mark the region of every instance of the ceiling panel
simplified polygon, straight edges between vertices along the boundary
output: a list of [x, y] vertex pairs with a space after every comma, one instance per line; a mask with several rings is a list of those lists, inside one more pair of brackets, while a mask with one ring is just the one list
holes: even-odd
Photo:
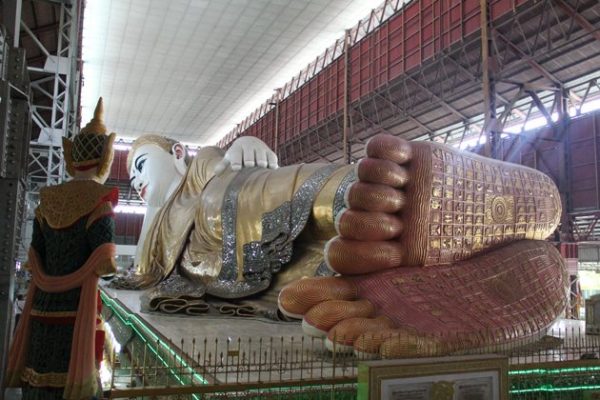
[[283, 85], [359, 20], [380, 4], [380, 0], [87, 0], [83, 34], [84, 83], [82, 91], [83, 122], [90, 118], [97, 97], [103, 96], [105, 101], [105, 117], [107, 126], [124, 138], [134, 138], [144, 133], [159, 133], [193, 144], [213, 144], [232, 129], [270, 96], [274, 89]]

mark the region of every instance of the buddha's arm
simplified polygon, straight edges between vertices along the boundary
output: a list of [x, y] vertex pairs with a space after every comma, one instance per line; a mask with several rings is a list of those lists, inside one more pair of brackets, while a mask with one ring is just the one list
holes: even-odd
[[292, 245], [308, 224], [317, 227], [317, 231], [325, 228], [331, 233], [334, 203], [343, 200], [343, 192], [338, 189], [351, 168], [332, 165], [316, 164], [290, 166], [276, 170], [249, 168], [236, 173], [230, 172], [215, 177], [213, 173], [216, 162], [220, 161], [223, 153], [216, 149], [205, 148], [198, 155], [180, 186], [166, 205], [161, 208], [147, 234], [138, 266], [138, 274], [145, 282], [142, 286], [160, 281], [175, 268], [185, 247], [182, 273], [194, 280], [217, 287], [211, 294], [224, 296], [232, 291], [231, 283], [243, 287], [232, 297], [239, 297], [262, 290], [269, 284], [272, 274], [291, 261]]
[[[207, 186], [200, 199], [193, 230], [184, 256], [183, 273], [192, 279], [206, 285], [208, 294], [223, 297], [242, 297], [265, 289], [279, 269], [289, 269], [301, 255], [293, 245], [296, 240], [320, 243], [334, 234], [333, 224], [335, 209], [343, 207], [343, 193], [353, 175], [349, 166], [344, 167], [324, 164], [308, 164], [281, 168], [275, 171], [263, 170], [249, 170], [213, 179]], [[312, 274], [322, 261], [322, 246], [311, 246], [309, 268]]]

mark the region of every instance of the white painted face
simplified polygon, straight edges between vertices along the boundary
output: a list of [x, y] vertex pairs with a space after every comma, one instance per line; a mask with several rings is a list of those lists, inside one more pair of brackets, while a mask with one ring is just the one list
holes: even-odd
[[130, 180], [130, 185], [138, 192], [140, 196], [149, 206], [158, 207], [164, 205], [171, 193], [178, 184], [183, 176], [182, 169], [185, 173], [184, 150], [180, 144], [173, 145], [173, 155], [156, 145], [152, 144], [144, 144], [135, 150], [132, 160], [132, 164], [129, 172]]

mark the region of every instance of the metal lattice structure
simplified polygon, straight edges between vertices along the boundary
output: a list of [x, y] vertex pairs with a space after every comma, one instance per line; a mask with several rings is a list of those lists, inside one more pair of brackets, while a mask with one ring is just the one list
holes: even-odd
[[[12, 333], [14, 309], [14, 279], [17, 262], [18, 247], [21, 242], [25, 208], [25, 173], [29, 139], [31, 131], [29, 77], [26, 69], [25, 54], [23, 50], [12, 46], [12, 40], [4, 26], [0, 26], [0, 96], [1, 100], [0, 105], [0, 221], [0, 348], [6, 349]], [[0, 354], [0, 380], [4, 372], [6, 351]]]
[[[23, 230], [25, 234], [21, 243], [19, 257], [24, 260], [31, 239], [33, 212], [38, 202], [40, 188], [61, 183], [67, 177], [62, 154], [62, 137], [72, 137], [76, 132], [78, 125], [81, 70], [80, 37], [82, 18], [81, 1], [60, 1], [58, 2], [42, 2], [38, 4], [30, 3], [31, 13], [21, 16], [20, 25], [22, 31], [21, 42], [27, 43], [38, 51], [37, 55], [28, 58], [27, 70], [31, 77], [32, 103], [31, 120], [33, 124], [32, 140], [29, 147], [27, 186], [27, 223]], [[40, 26], [35, 18], [36, 9], [38, 14], [47, 13], [56, 17], [52, 24]]]
[[[47, 185], [60, 183], [64, 177], [64, 169], [60, 146], [60, 137], [73, 135], [77, 125], [80, 64], [79, 43], [81, 19], [80, 1], [24, 2], [20, 0], [14, 0], [3, 3], [3, 24], [0, 45], [0, 59], [1, 73], [0, 88], [2, 100], [0, 104], [0, 122], [2, 126], [2, 137], [0, 143], [0, 191], [2, 198], [0, 233], [0, 313], [0, 348], [7, 349], [12, 327], [14, 300], [14, 280], [16, 264], [20, 261], [25, 261], [27, 247], [30, 240], [32, 216], [40, 188]], [[31, 28], [29, 19], [35, 19], [40, 18], [57, 19], [49, 24]], [[36, 56], [22, 47], [30, 40], [40, 53]], [[0, 369], [3, 373], [6, 351], [1, 351]], [[32, 13], [23, 13], [23, 7], [32, 7]], [[55, 35], [55, 44], [50, 43], [53, 31]]]
[[[387, 18], [376, 18], [379, 14], [375, 11], [367, 21], [372, 28], [355, 42], [350, 35], [347, 52], [343, 51], [340, 40], [327, 52], [223, 139], [222, 146], [241, 135], [256, 135], [276, 147], [284, 164], [320, 160], [337, 161], [343, 159], [344, 140], [350, 140], [353, 159], [361, 156], [365, 139], [382, 130], [410, 139], [433, 139], [457, 145], [482, 135], [485, 123], [484, 69], [491, 64], [493, 89], [489, 102], [495, 111], [494, 130], [500, 135], [507, 128], [530, 121], [540, 116], [554, 123], [552, 114], [566, 115], [570, 104], [579, 112], [583, 103], [599, 96], [595, 83], [599, 73], [597, 66], [600, 55], [598, 3], [594, 1], [512, 1], [493, 0], [485, 2], [468, 1], [447, 5], [442, 2], [385, 2], [395, 13]], [[481, 53], [483, 31], [489, 32], [490, 51], [486, 60]], [[488, 4], [489, 20], [482, 23], [480, 4]], [[338, 55], [325, 66], [329, 54]], [[346, 119], [349, 133], [343, 134]]]
[[40, 187], [60, 183], [64, 178], [65, 173], [61, 152], [61, 137], [73, 137], [76, 131], [78, 122], [78, 102], [80, 83], [80, 59], [79, 41], [81, 26], [81, 17], [80, 2], [64, 1], [54, 5], [59, 18], [57, 29], [57, 41], [49, 50], [36, 35], [34, 31], [28, 27], [25, 21], [21, 19], [21, 27], [46, 58], [42, 67], [28, 65], [27, 69], [32, 77], [31, 85], [33, 93], [32, 118], [36, 129], [37, 139], [32, 142], [29, 167], [30, 174], [29, 191], [34, 194], [38, 192]]

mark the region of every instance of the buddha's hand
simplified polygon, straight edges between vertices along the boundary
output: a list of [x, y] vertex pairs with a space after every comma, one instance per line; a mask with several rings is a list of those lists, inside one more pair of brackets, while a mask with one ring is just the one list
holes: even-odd
[[256, 137], [248, 136], [244, 136], [235, 140], [232, 145], [226, 153], [223, 159], [216, 166], [214, 171], [216, 175], [220, 175], [230, 167], [234, 171], [238, 171], [247, 167], [258, 167], [274, 169], [278, 168], [278, 159], [276, 154], [262, 141]]

